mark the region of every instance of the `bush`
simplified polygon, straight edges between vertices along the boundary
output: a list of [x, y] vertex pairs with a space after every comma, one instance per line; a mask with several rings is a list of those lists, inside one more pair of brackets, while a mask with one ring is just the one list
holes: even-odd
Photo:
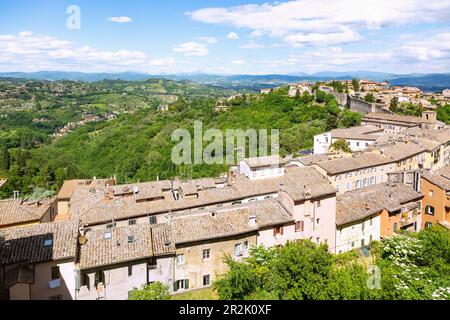
[[156, 282], [148, 285], [144, 285], [139, 289], [135, 288], [130, 294], [129, 300], [169, 300], [170, 296], [169, 291], [167, 286], [160, 282]]

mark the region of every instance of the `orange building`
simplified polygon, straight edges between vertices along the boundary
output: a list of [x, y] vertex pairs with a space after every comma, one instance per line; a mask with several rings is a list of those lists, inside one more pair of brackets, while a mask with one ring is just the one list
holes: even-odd
[[447, 166], [433, 173], [424, 172], [422, 176], [421, 188], [424, 195], [423, 203], [424, 209], [424, 213], [422, 221], [422, 227], [427, 228], [437, 224], [442, 225], [450, 229], [450, 165]]
[[381, 212], [381, 227], [380, 234], [381, 238], [389, 237], [398, 232], [405, 231], [417, 232], [421, 230], [422, 212], [422, 204], [423, 194], [416, 191], [412, 188], [403, 184], [394, 184], [391, 188], [386, 190], [390, 193], [383, 192], [381, 196], [384, 208]]

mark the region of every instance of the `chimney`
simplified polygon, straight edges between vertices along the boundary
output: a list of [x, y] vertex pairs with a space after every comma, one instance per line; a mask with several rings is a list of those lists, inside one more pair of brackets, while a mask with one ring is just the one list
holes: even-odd
[[15, 200], [19, 199], [20, 195], [20, 191], [18, 190], [14, 190], [13, 193], [14, 200]]

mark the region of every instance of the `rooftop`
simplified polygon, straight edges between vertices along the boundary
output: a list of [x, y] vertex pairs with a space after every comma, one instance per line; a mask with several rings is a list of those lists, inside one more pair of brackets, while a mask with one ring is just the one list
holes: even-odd
[[16, 199], [0, 200], [0, 228], [15, 225], [35, 222], [39, 222], [43, 216], [52, 205], [56, 198], [51, 198], [49, 199], [33, 202], [25, 202], [20, 199]]
[[381, 212], [385, 209], [390, 212], [394, 212], [401, 210], [402, 206], [406, 206], [409, 202], [417, 201], [423, 197], [422, 193], [416, 191], [412, 188], [403, 184], [393, 184], [388, 183], [384, 184], [379, 184], [366, 188], [346, 193], [337, 197], [336, 218], [336, 224], [340, 226], [359, 221]]
[[425, 147], [418, 144], [419, 143], [405, 142], [395, 142], [387, 146], [379, 146], [375, 149], [360, 153], [355, 153], [350, 157], [335, 159], [317, 163], [317, 165], [325, 170], [330, 175], [334, 175], [377, 166], [398, 162], [426, 151]]
[[448, 165], [438, 170], [433, 173], [427, 172], [429, 171], [424, 171], [422, 175], [424, 179], [425, 179], [434, 184], [438, 186], [447, 192], [449, 192], [450, 190], [450, 165]]
[[418, 125], [423, 123], [423, 121], [421, 117], [406, 116], [393, 114], [385, 113], [370, 113], [366, 114], [363, 120], [381, 120], [394, 122], [405, 123], [405, 124]]
[[[298, 200], [305, 198], [304, 191], [308, 191], [311, 197], [321, 196], [335, 192], [328, 181], [312, 167], [304, 168], [290, 167], [285, 169], [286, 175], [253, 181], [242, 175], [237, 175], [229, 181], [223, 178], [213, 179], [198, 179], [187, 182], [175, 181], [156, 181], [123, 186], [106, 187], [93, 189], [76, 188], [71, 200], [69, 212], [72, 218], [80, 219], [86, 225], [99, 224], [142, 216], [168, 213], [193, 209], [225, 203], [230, 203], [253, 197], [278, 193], [283, 184], [286, 191]], [[150, 199], [145, 190], [151, 190], [152, 198], [155, 194], [163, 196]], [[177, 192], [181, 195], [177, 201], [173, 192]]]
[[365, 140], [374, 141], [380, 136], [376, 134], [380, 134], [384, 132], [384, 130], [374, 126], [369, 125], [365, 126], [356, 126], [356, 127], [336, 129], [331, 131], [332, 138], [341, 139], [352, 139]]
[[121, 227], [111, 229], [90, 231], [86, 233], [87, 243], [80, 246], [79, 264], [81, 269], [87, 269], [100, 266], [104, 266], [147, 258], [153, 256], [153, 251], [151, 231], [151, 226], [147, 224], [140, 225]]
[[[178, 244], [222, 238], [253, 232], [261, 228], [280, 225], [294, 221], [292, 216], [288, 212], [277, 200], [272, 199], [255, 202], [226, 210], [227, 209], [214, 212], [207, 211], [197, 214], [183, 214], [173, 217], [171, 222], [175, 243]], [[249, 221], [250, 217], [256, 217], [256, 222], [253, 226]]]
[[283, 158], [282, 158], [278, 155], [274, 155], [272, 156], [258, 157], [252, 158], [248, 158], [244, 160], [248, 165], [251, 168], [255, 168], [268, 167], [282, 165], [284, 162]]

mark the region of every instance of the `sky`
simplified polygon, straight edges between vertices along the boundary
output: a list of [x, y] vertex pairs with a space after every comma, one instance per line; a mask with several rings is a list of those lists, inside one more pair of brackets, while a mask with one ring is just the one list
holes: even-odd
[[153, 1], [136, 0], [118, 1], [15, 0], [11, 1], [0, 1], [0, 72], [70, 71], [91, 72], [137, 72], [157, 74], [168, 73], [259, 74], [294, 74], [330, 71], [354, 71], [365, 70], [400, 74], [450, 72], [450, 0], [299, 0], [271, 2], [255, 0], [175, 0]]

